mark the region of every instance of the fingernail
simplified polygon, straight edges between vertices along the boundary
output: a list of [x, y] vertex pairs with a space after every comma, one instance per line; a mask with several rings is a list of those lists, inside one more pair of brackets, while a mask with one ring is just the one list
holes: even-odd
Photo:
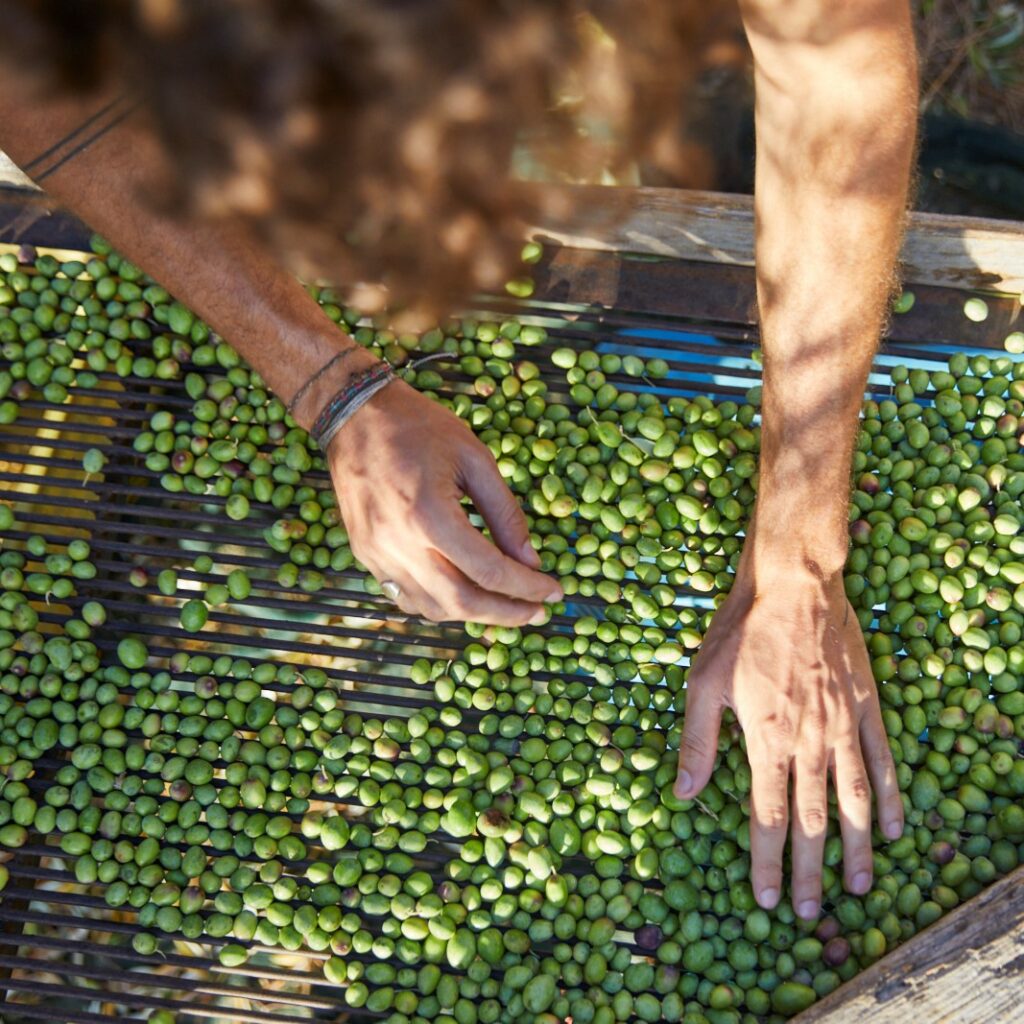
[[773, 909], [777, 903], [779, 898], [779, 891], [774, 888], [765, 888], [760, 892], [758, 901], [763, 908], [768, 909]]
[[852, 891], [857, 894], [862, 894], [867, 892], [871, 883], [871, 874], [867, 872], [863, 871], [857, 873], [852, 880]]
[[548, 621], [549, 616], [546, 609], [542, 609], [538, 610], [529, 621], [529, 625], [541, 625]]
[[680, 771], [677, 778], [674, 790], [676, 796], [682, 798], [689, 792], [692, 786], [692, 779], [689, 773], [685, 771]]
[[903, 830], [900, 821], [888, 821], [884, 826], [884, 832], [888, 839], [900, 839]]
[[560, 589], [553, 590], [546, 598], [547, 603], [555, 603], [561, 600], [563, 596], [562, 590]]
[[812, 919], [817, 916], [819, 908], [818, 902], [814, 900], [805, 900], [800, 903], [797, 909], [798, 915], [805, 919]]
[[522, 559], [531, 564], [539, 564], [539, 557], [537, 552], [530, 541], [526, 541], [521, 550]]

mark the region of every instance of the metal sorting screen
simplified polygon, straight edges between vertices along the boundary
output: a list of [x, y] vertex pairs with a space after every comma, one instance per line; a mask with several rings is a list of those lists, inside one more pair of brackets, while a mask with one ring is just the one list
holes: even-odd
[[[110, 657], [125, 631], [143, 636], [158, 664], [179, 650], [324, 668], [347, 708], [370, 717], [409, 714], [430, 700], [430, 689], [409, 680], [409, 668], [417, 659], [453, 657], [468, 640], [463, 630], [407, 619], [365, 588], [355, 569], [327, 572], [327, 585], [311, 595], [279, 584], [274, 576], [281, 559], [269, 553], [261, 532], [272, 520], [259, 508], [243, 523], [233, 523], [222, 514], [223, 497], [168, 494], [131, 444], [156, 409], [185, 410], [193, 405], [181, 382], [99, 374], [96, 388], [76, 388], [70, 401], [57, 407], [39, 399], [24, 400], [16, 423], [0, 427], [0, 500], [13, 504], [17, 522], [2, 544], [20, 550], [34, 533], [64, 544], [73, 537], [87, 537], [98, 573], [65, 602], [37, 602], [43, 631], [91, 598], [102, 599], [109, 619], [91, 638]], [[117, 1017], [143, 1021], [155, 1010], [172, 1011], [178, 1021], [229, 1020], [256, 1023], [374, 1019], [387, 1015], [347, 1006], [342, 989], [325, 981], [319, 963], [329, 955], [261, 949], [240, 967], [222, 967], [216, 951], [232, 939], [163, 940], [156, 955], [137, 954], [129, 943], [140, 928], [130, 907], [110, 909], [96, 886], [80, 885], [56, 835], [33, 835], [8, 863], [11, 878], [0, 903], [0, 1020], [8, 1024], [40, 1019], [78, 1024]], [[751, 356], [753, 280], [750, 270], [560, 249], [547, 255], [536, 269], [537, 289], [530, 300], [480, 299], [481, 315], [514, 315], [547, 328], [549, 340], [530, 354], [553, 389], [564, 386], [564, 375], [545, 358], [553, 347], [571, 346], [665, 358], [669, 376], [643, 385], [662, 395], [739, 397], [759, 379]], [[1000, 347], [1019, 310], [1011, 300], [989, 297], [989, 319], [977, 324], [962, 317], [963, 292], [924, 287], [909, 313], [895, 317], [871, 387], [882, 398], [890, 393], [886, 366], [903, 361], [938, 370], [950, 352]], [[179, 568], [179, 596], [219, 581], [235, 567], [250, 572], [254, 590], [243, 606], [215, 606], [202, 633], [186, 633], [178, 623], [179, 601], [162, 597], [153, 582], [160, 568], [191, 563], [204, 551], [215, 561], [211, 573]], [[19, 240], [69, 249], [84, 245], [85, 237], [75, 224], [52, 218], [38, 224]], [[431, 837], [416, 860], [438, 882], [456, 844]], [[85, 450], [99, 447], [108, 459], [101, 474], [87, 480], [81, 465]], [[556, 615], [545, 630], [571, 634], [572, 617]], [[129, 582], [129, 571], [144, 564], [150, 577], [141, 589]], [[48, 783], [41, 770], [28, 783], [40, 801]], [[446, 388], [459, 384], [459, 373], [441, 363]], [[575, 597], [569, 612], [584, 614], [589, 599]], [[706, 606], [707, 597], [690, 591], [681, 600]], [[315, 487], [330, 486], [325, 474], [306, 474]], [[56, 750], [41, 763], [56, 772], [60, 764]], [[286, 694], [288, 687], [272, 682], [264, 688]], [[562, 869], [587, 870], [586, 861]]]

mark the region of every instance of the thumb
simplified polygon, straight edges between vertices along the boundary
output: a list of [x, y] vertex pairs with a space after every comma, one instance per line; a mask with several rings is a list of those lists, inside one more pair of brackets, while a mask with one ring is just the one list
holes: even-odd
[[505, 482], [489, 450], [481, 445], [481, 449], [472, 460], [464, 481], [464, 489], [485, 522], [497, 547], [506, 555], [531, 568], [539, 568], [540, 559], [530, 540], [526, 517]]
[[688, 680], [686, 691], [687, 697], [683, 731], [680, 744], [679, 769], [674, 789], [674, 794], [682, 800], [696, 796], [707, 784], [713, 770], [718, 747], [718, 741], [722, 712], [722, 705], [716, 688], [706, 683], [696, 684]]

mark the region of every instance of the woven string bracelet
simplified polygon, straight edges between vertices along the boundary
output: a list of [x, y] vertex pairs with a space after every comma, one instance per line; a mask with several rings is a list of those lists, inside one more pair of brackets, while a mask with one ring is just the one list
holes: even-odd
[[328, 431], [332, 437], [351, 413], [348, 411], [353, 402], [364, 392], [372, 387], [378, 390], [382, 382], [389, 382], [393, 377], [393, 371], [389, 364], [381, 363], [375, 366], [365, 369], [353, 375], [339, 391], [327, 402], [310, 429], [310, 433], [321, 448], [325, 448]]
[[318, 441], [319, 446], [324, 450], [349, 419], [378, 392], [396, 379], [394, 372], [388, 372], [377, 379], [366, 384], [331, 420]]
[[338, 353], [333, 357], [310, 377], [295, 393], [287, 406], [290, 413], [301, 399], [318, 380], [331, 369], [359, 349], [354, 346]]
[[[395, 369], [385, 362], [355, 374], [327, 403], [310, 429], [310, 434], [323, 451], [348, 420], [377, 393], [398, 377]], [[451, 359], [451, 353], [436, 353], [410, 363], [406, 368], [414, 370], [427, 363], [440, 359]]]

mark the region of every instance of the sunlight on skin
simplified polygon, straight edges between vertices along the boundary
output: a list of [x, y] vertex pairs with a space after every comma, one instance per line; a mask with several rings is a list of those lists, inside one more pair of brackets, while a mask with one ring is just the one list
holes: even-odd
[[[757, 97], [757, 268], [765, 369], [759, 504], [733, 592], [718, 613], [692, 673], [678, 793], [696, 797], [712, 772], [721, 710], [732, 706], [746, 732], [754, 779], [752, 843], [754, 889], [762, 906], [775, 906], [782, 892], [782, 849], [792, 820], [795, 907], [804, 918], [818, 914], [828, 772], [833, 774], [841, 806], [847, 887], [861, 893], [871, 885], [869, 778], [886, 835], [900, 834], [903, 815], [864, 644], [842, 590], [850, 466], [857, 414], [889, 291], [905, 205], [916, 113], [916, 74], [908, 5], [888, 0], [744, 0], [742, 6], [754, 54]], [[353, 419], [345, 452], [331, 452], [332, 468], [347, 479], [345, 515], [354, 547], [374, 571], [401, 584], [403, 607], [435, 618], [480, 619], [483, 606], [495, 621], [520, 624], [542, 617], [540, 602], [561, 596], [555, 581], [537, 572], [522, 513], [501, 481], [488, 452], [455, 417], [397, 383], [386, 388]], [[156, 214], [136, 189], [160, 180], [163, 161], [139, 131], [126, 123], [47, 180], [47, 188], [226, 337], [279, 395], [288, 398], [346, 342], [303, 288], [247, 236], [223, 224], [182, 223]], [[0, 79], [0, 142], [16, 161], [26, 162], [103, 102], [39, 101], [10, 73]], [[370, 356], [357, 352], [311, 389], [295, 419], [308, 427], [315, 408]], [[456, 504], [468, 493], [486, 518], [497, 544], [484, 541]], [[793, 776], [792, 814], [786, 789]]]
[[757, 99], [756, 246], [758, 292], [765, 359], [762, 448], [758, 505], [733, 589], [716, 616], [689, 678], [687, 711], [676, 793], [683, 798], [698, 795], [712, 772], [722, 709], [730, 707], [745, 731], [753, 778], [751, 843], [754, 895], [766, 909], [777, 905], [782, 891], [782, 858], [788, 831], [792, 833], [793, 907], [805, 919], [819, 914], [829, 774], [838, 796], [844, 848], [844, 882], [849, 891], [863, 894], [871, 888], [871, 786], [884, 835], [895, 838], [902, 832], [903, 810], [863, 637], [843, 591], [850, 469], [859, 409], [892, 284], [914, 146], [916, 71], [908, 4], [879, 0], [850, 4], [832, 0], [746, 0], [741, 4], [754, 55]]
[[[346, 445], [331, 444], [330, 459], [333, 478], [347, 480], [341, 500], [353, 547], [380, 580], [394, 580], [401, 588], [401, 608], [436, 620], [485, 621], [514, 626], [547, 619], [543, 604], [563, 597], [558, 582], [536, 570], [540, 560], [530, 544], [525, 516], [502, 480], [491, 453], [456, 416], [396, 380], [364, 407], [345, 430]], [[247, 231], [231, 223], [165, 216], [148, 201], [168, 171], [161, 150], [144, 126], [132, 120], [116, 128], [46, 180], [46, 190], [196, 312], [232, 345], [282, 399], [287, 400], [341, 349], [354, 350], [311, 387], [292, 411], [297, 424], [309, 429], [318, 412], [351, 375], [377, 361], [330, 321], [302, 285]], [[0, 146], [22, 165], [103, 105], [104, 97], [40, 100], [18, 77], [0, 69]], [[496, 543], [484, 539], [457, 502], [468, 494], [489, 526]]]

